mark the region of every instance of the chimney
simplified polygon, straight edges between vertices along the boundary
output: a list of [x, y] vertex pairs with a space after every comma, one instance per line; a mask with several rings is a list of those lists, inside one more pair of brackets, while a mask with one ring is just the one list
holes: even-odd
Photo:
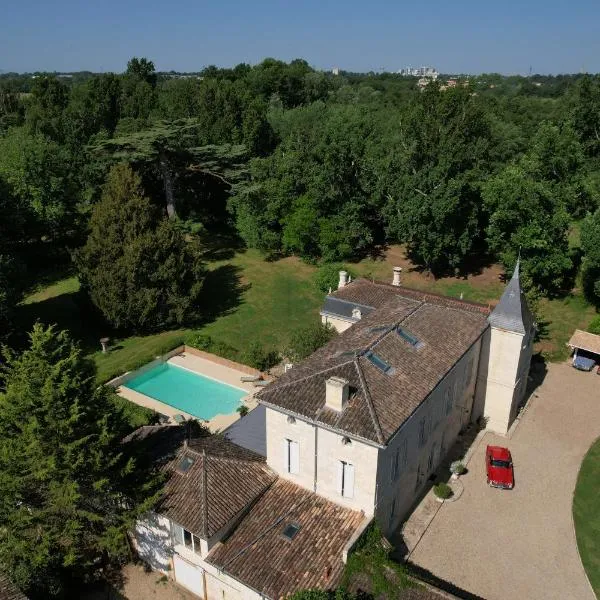
[[360, 309], [358, 307], [354, 307], [352, 310], [352, 317], [357, 320], [359, 320], [362, 318], [362, 314]]
[[332, 377], [326, 380], [326, 398], [325, 407], [341, 412], [345, 407], [347, 403], [349, 395], [349, 384], [348, 380], [338, 377]]
[[342, 288], [347, 285], [348, 281], [348, 274], [346, 271], [342, 270], [340, 271], [339, 272], [339, 278], [338, 289]]
[[400, 286], [401, 284], [401, 274], [402, 268], [398, 266], [397, 266], [393, 268], [393, 278], [392, 285], [396, 286]]

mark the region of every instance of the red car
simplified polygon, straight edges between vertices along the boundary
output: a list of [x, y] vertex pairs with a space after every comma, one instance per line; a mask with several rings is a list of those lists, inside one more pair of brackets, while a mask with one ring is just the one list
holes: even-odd
[[490, 486], [506, 489], [512, 489], [514, 486], [514, 477], [512, 459], [510, 451], [506, 448], [497, 446], [492, 446], [488, 445], [486, 451], [486, 459], [487, 481]]

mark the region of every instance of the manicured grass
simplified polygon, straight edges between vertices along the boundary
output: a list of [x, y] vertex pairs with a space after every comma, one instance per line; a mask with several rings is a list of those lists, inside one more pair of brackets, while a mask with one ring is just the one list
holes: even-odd
[[600, 437], [592, 446], [582, 463], [576, 486], [573, 505], [573, 512], [578, 548], [585, 570], [596, 594], [600, 599], [600, 512], [598, 502], [600, 495]]
[[541, 299], [539, 310], [540, 319], [538, 324], [540, 329], [541, 337], [538, 348], [547, 360], [554, 361], [566, 360], [571, 350], [566, 346], [575, 329], [586, 330], [589, 324], [596, 314], [595, 308], [588, 303], [579, 292], [560, 299]]
[[[317, 320], [323, 295], [314, 284], [315, 266], [309, 265], [294, 257], [272, 262], [266, 261], [257, 250], [236, 251], [227, 250], [208, 262], [210, 273], [206, 280], [204, 298], [206, 317], [195, 329], [219, 342], [225, 343], [242, 353], [254, 342], [259, 341], [266, 350], [285, 350], [293, 331]], [[68, 329], [79, 339], [98, 367], [98, 381], [105, 381], [125, 371], [134, 369], [181, 343], [191, 329], [181, 329], [144, 336], [117, 337], [108, 327], [89, 315], [76, 278], [67, 273], [62, 278], [48, 277], [25, 298], [19, 310], [18, 320], [21, 329], [26, 332], [36, 320]], [[466, 279], [451, 277], [435, 279], [414, 269], [406, 259], [401, 247], [395, 246], [389, 249], [385, 258], [367, 259], [349, 266], [357, 275], [391, 282], [393, 264], [401, 265], [403, 285], [449, 296], [484, 303], [497, 302], [504, 288], [501, 267], [492, 266]], [[575, 328], [585, 329], [595, 314], [594, 308], [588, 305], [580, 293], [562, 299], [541, 301], [540, 306], [542, 338], [537, 347], [549, 360], [563, 360], [567, 355], [566, 343]], [[107, 355], [100, 352], [99, 337], [110, 336], [112, 349]]]

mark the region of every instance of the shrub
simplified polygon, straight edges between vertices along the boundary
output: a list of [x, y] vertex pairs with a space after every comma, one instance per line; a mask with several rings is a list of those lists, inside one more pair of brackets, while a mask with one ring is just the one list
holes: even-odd
[[453, 494], [452, 490], [448, 484], [442, 482], [434, 486], [433, 490], [435, 495], [439, 498], [444, 500], [450, 498]]
[[253, 341], [242, 355], [242, 362], [252, 367], [264, 372], [279, 362], [279, 353], [273, 350], [266, 351], [259, 341]]
[[302, 360], [310, 355], [325, 344], [336, 335], [336, 331], [330, 324], [315, 323], [302, 329], [295, 331], [291, 338], [290, 347], [287, 352], [291, 360], [296, 361]]
[[459, 475], [461, 475], [465, 473], [466, 469], [465, 465], [460, 461], [455, 461], [451, 463], [450, 468], [451, 473]]
[[245, 405], [240, 405], [237, 409], [237, 411], [242, 419], [244, 417], [248, 414], [249, 410], [247, 406]]
[[587, 331], [594, 334], [600, 335], [600, 315], [597, 315], [591, 322], [588, 327]]
[[205, 351], [210, 352], [213, 345], [213, 341], [211, 337], [197, 332], [193, 332], [185, 336], [185, 344], [194, 348]]
[[347, 272], [349, 277], [355, 278], [356, 276], [354, 272], [344, 265], [339, 263], [324, 263], [317, 271], [315, 275], [315, 284], [319, 290], [327, 294], [330, 288], [333, 290], [337, 289], [339, 278], [339, 271], [344, 270]]

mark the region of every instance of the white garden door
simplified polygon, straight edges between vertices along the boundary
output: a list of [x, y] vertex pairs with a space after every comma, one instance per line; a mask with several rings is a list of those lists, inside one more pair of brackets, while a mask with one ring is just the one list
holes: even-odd
[[204, 591], [202, 569], [193, 565], [177, 555], [174, 555], [174, 565], [175, 581], [186, 588], [199, 596], [204, 597]]

